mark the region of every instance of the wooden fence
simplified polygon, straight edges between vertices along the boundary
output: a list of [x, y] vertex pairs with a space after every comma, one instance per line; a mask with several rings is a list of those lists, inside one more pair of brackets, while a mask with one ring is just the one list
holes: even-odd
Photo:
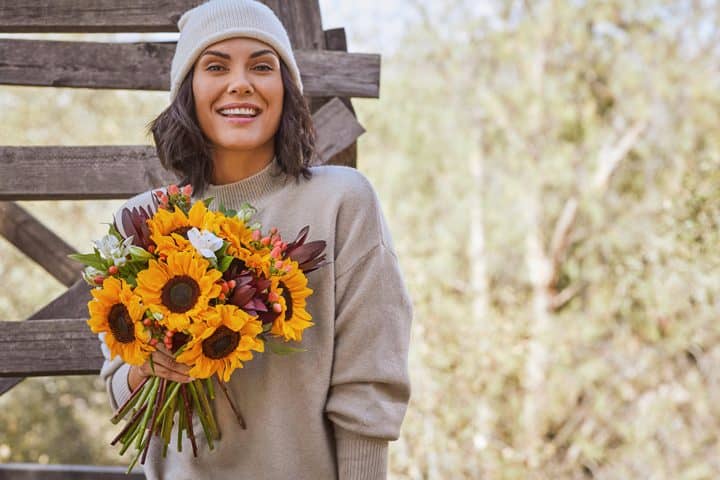
[[[104, 361], [97, 336], [86, 327], [86, 304], [90, 297], [88, 286], [80, 279], [80, 266], [66, 257], [73, 249], [14, 201], [19, 200], [69, 200], [120, 199], [178, 180], [162, 168], [152, 146], [141, 145], [101, 146], [0, 146], [0, 234], [69, 289], [22, 322], [0, 321], [0, 396], [29, 376], [97, 374]], [[365, 131], [356, 118], [350, 97], [378, 98], [379, 94], [380, 56], [375, 54], [348, 53], [344, 28], [323, 30], [318, 0], [263, 0], [279, 17], [288, 31], [318, 133], [319, 162], [356, 167], [357, 138]], [[125, 43], [0, 39], [0, 84], [33, 86], [147, 90], [168, 90], [170, 65], [176, 42], [147, 42]], [[199, 0], [0, 0], [0, 33], [48, 33], [177, 32], [176, 22], [184, 11], [203, 2]], [[23, 464], [0, 464], [0, 479], [32, 480], [143, 478], [141, 473], [126, 476], [122, 468], [90, 466]]]

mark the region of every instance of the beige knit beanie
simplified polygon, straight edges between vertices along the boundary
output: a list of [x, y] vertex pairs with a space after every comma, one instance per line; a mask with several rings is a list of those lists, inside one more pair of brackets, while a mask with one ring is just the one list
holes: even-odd
[[180, 33], [171, 67], [170, 103], [174, 100], [180, 85], [200, 54], [207, 46], [232, 37], [250, 37], [266, 43], [274, 48], [288, 67], [296, 84], [302, 93], [303, 88], [301, 79], [287, 32], [279, 19], [269, 7], [255, 0], [210, 0], [187, 11], [181, 16], [177, 23]]

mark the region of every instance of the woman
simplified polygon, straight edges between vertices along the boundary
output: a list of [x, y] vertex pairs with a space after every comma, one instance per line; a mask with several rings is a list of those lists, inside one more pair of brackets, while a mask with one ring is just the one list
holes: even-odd
[[[171, 105], [150, 124], [161, 162], [194, 186], [196, 198], [215, 197], [214, 203], [237, 209], [246, 200], [258, 209], [255, 218], [265, 226], [276, 226], [287, 236], [310, 224], [309, 240], [326, 240], [326, 254], [332, 263], [307, 274], [309, 288], [315, 291], [306, 304], [315, 324], [304, 332], [301, 346], [308, 351], [288, 356], [261, 354], [235, 372], [227, 385], [248, 426], [240, 428], [227, 401], [217, 396], [213, 406], [223, 435], [211, 452], [198, 435], [199, 457], [185, 444], [180, 454], [172, 444], [165, 459], [153, 441], [144, 466], [147, 479], [290, 479], [386, 479], [388, 441], [397, 439], [410, 395], [407, 359], [412, 310], [386, 222], [373, 187], [357, 169], [338, 166], [309, 166], [314, 150], [314, 131], [287, 33], [273, 11], [259, 2], [244, 0], [213, 0], [187, 11], [179, 20], [180, 36], [171, 69]], [[149, 364], [131, 367], [118, 359], [105, 361], [102, 370], [113, 408], [117, 408], [150, 372]], [[177, 381], [189, 381], [188, 370], [162, 348], [153, 354], [156, 375]], [[126, 205], [150, 204], [150, 191], [130, 199]]]

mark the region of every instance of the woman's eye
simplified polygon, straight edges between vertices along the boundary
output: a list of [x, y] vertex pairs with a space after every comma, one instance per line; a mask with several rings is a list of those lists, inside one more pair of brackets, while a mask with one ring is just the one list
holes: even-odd
[[258, 68], [264, 67], [268, 70], [263, 70], [266, 71], [270, 71], [274, 70], [268, 65], [262, 64], [255, 67]]
[[212, 69], [216, 67], [221, 70], [222, 67], [218, 65], [209, 65], [206, 70], [211, 71], [217, 71]]

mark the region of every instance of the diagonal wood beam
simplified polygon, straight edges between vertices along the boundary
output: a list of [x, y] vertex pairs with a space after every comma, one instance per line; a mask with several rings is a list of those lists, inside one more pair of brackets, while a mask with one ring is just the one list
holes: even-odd
[[[152, 146], [82, 146], [0, 147], [0, 200], [14, 200], [37, 199], [49, 200], [68, 199], [127, 198], [143, 191], [177, 181], [176, 177], [162, 168]], [[324, 163], [338, 153], [353, 143], [364, 130], [357, 120], [340, 100], [334, 100], [316, 112], [313, 116], [318, 135], [318, 144], [321, 154], [320, 163]]]
[[0, 202], [0, 234], [22, 252], [36, 262], [55, 278], [66, 286], [72, 285], [80, 276], [81, 265], [66, 256], [76, 252], [73, 248], [19, 205], [13, 202]]

